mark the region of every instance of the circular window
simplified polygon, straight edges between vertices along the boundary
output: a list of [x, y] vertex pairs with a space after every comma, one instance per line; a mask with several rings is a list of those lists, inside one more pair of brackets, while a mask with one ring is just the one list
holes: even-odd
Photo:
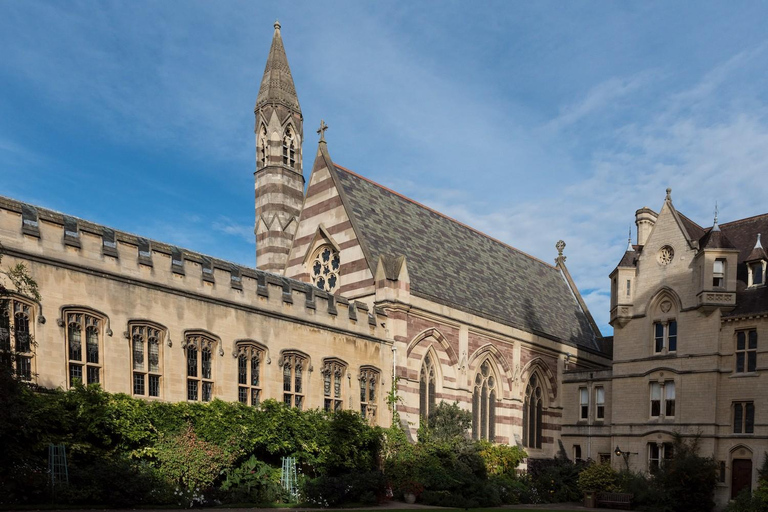
[[338, 252], [331, 246], [326, 245], [320, 247], [316, 252], [314, 257], [310, 263], [310, 274], [314, 285], [328, 292], [332, 292], [337, 288], [339, 279], [340, 260]]
[[662, 265], [666, 265], [670, 264], [674, 256], [674, 251], [672, 247], [668, 246], [664, 246], [659, 250], [658, 255], [658, 262]]

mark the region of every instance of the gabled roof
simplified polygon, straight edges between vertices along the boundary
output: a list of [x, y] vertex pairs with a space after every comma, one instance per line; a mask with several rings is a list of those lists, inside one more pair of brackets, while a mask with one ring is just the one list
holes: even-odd
[[587, 316], [558, 268], [539, 260], [369, 180], [343, 167], [330, 165], [331, 171], [372, 270], [381, 255], [405, 255], [408, 267], [412, 294], [518, 328], [590, 350], [599, 350]]

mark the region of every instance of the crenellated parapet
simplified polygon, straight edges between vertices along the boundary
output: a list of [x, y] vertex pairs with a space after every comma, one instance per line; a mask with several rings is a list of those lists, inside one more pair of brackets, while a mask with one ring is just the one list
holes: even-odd
[[188, 297], [285, 318], [293, 321], [312, 324], [386, 342], [389, 336], [386, 324], [386, 313], [382, 310], [326, 292], [310, 284], [230, 262], [171, 245], [107, 227], [50, 210], [29, 205], [0, 196], [0, 240], [5, 254], [18, 260], [49, 265], [73, 271], [94, 274], [107, 279], [160, 290], [183, 297]]

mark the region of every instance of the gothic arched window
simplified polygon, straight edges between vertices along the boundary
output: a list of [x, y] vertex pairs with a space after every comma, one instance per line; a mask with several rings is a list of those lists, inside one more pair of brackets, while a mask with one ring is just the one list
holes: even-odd
[[187, 361], [187, 390], [188, 394], [187, 399], [191, 401], [196, 401], [200, 400], [207, 402], [212, 400], [213, 390], [212, 366], [213, 352], [217, 341], [209, 336], [201, 333], [190, 333], [185, 336], [184, 347], [186, 351]]
[[266, 166], [268, 161], [268, 150], [267, 133], [266, 128], [262, 125], [259, 135], [258, 150], [258, 160], [261, 167]]
[[530, 378], [529, 382], [526, 388], [525, 399], [523, 409], [523, 443], [525, 447], [534, 448], [541, 448], [542, 444], [542, 415], [543, 403], [542, 390], [540, 380], [535, 373]]
[[0, 300], [0, 363], [13, 372], [20, 379], [26, 381], [32, 380], [32, 368], [33, 348], [32, 335], [30, 330], [33, 306], [14, 298]]
[[[100, 352], [100, 341], [103, 323], [102, 319], [86, 312], [78, 311], [64, 311], [64, 317], [66, 321], [66, 330], [69, 363], [68, 365], [70, 386], [74, 385], [75, 380], [85, 384], [99, 383], [101, 371]], [[85, 340], [85, 347], [82, 346]]]
[[164, 332], [156, 326], [142, 323], [131, 323], [128, 330], [131, 334], [133, 379], [133, 394], [138, 395], [156, 397], [160, 397], [160, 381], [161, 377], [160, 358], [161, 346]]
[[280, 364], [283, 369], [283, 400], [286, 405], [295, 407], [300, 410], [303, 408], [303, 400], [304, 396], [303, 383], [303, 372], [307, 364], [307, 359], [302, 353], [290, 351], [282, 354]]
[[377, 384], [380, 380], [380, 373], [378, 369], [371, 367], [362, 367], [360, 370], [360, 409], [361, 415], [364, 419], [368, 419], [374, 425], [376, 421], [377, 403], [377, 397], [376, 388]]
[[286, 133], [283, 140], [283, 164], [288, 166], [295, 169], [296, 160], [295, 159], [296, 144], [294, 135], [292, 130], [289, 126], [286, 130]]
[[482, 364], [475, 378], [472, 412], [473, 414], [473, 435], [474, 439], [483, 439], [491, 441], [495, 441], [495, 405], [497, 393], [497, 382], [490, 364], [486, 359]]
[[434, 364], [431, 355], [429, 354], [425, 357], [420, 374], [420, 417], [426, 421], [435, 407], [436, 374]]
[[333, 292], [338, 288], [339, 282], [340, 259], [339, 254], [332, 245], [323, 245], [316, 250], [314, 257], [310, 261], [310, 273], [313, 284], [319, 288], [329, 292]]
[[343, 406], [342, 388], [342, 378], [346, 370], [346, 363], [336, 358], [329, 358], [324, 361], [323, 368], [321, 372], [323, 376], [324, 390], [324, 409], [327, 413], [342, 410]]
[[238, 400], [242, 403], [256, 406], [260, 404], [261, 382], [261, 362], [263, 358], [264, 350], [253, 342], [243, 341], [237, 343], [235, 355], [238, 360]]

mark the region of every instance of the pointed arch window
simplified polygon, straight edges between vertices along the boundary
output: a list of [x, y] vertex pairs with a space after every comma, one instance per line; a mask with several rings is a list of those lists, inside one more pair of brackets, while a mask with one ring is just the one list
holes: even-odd
[[337, 290], [339, 283], [340, 257], [339, 254], [332, 245], [326, 244], [319, 247], [315, 252], [313, 257], [310, 261], [310, 274], [314, 285], [321, 289], [332, 293]]
[[101, 345], [102, 331], [104, 323], [103, 319], [87, 312], [77, 311], [64, 311], [64, 317], [66, 321], [66, 333], [68, 352], [68, 363], [69, 383], [71, 387], [77, 382], [88, 384], [100, 383], [101, 378], [102, 365], [101, 358]]
[[542, 448], [542, 423], [543, 397], [540, 379], [536, 373], [530, 377], [529, 383], [526, 388], [523, 410], [523, 443], [525, 447], [534, 448]]
[[283, 164], [291, 168], [295, 168], [296, 162], [296, 143], [293, 131], [290, 126], [286, 129], [286, 133], [283, 140]]
[[261, 396], [261, 363], [265, 351], [253, 342], [238, 342], [235, 355], [238, 361], [238, 399], [241, 403], [255, 406], [259, 405]]
[[187, 366], [187, 400], [208, 402], [212, 400], [214, 382], [212, 372], [212, 365], [213, 355], [217, 340], [205, 334], [199, 333], [190, 333], [185, 336], [184, 348], [186, 352]]
[[346, 371], [347, 364], [338, 359], [333, 358], [324, 360], [322, 370], [324, 389], [324, 410], [327, 412], [335, 412], [343, 409], [343, 393], [342, 378]]
[[287, 352], [282, 355], [280, 363], [283, 369], [283, 402], [290, 407], [295, 407], [300, 410], [303, 408], [304, 400], [303, 377], [303, 373], [307, 365], [307, 358], [299, 352]]
[[133, 394], [141, 396], [160, 397], [162, 371], [160, 361], [162, 341], [164, 337], [164, 331], [156, 326], [143, 323], [129, 323], [129, 330], [131, 334], [133, 381]]
[[265, 167], [268, 162], [268, 150], [267, 133], [266, 128], [262, 125], [259, 133], [258, 154], [258, 161], [261, 167]]
[[33, 306], [15, 298], [11, 298], [0, 301], [0, 364], [10, 370], [20, 379], [24, 381], [31, 381], [33, 374], [32, 370], [33, 350], [33, 339], [30, 329], [34, 322], [31, 322]]
[[380, 370], [370, 367], [363, 367], [360, 371], [360, 411], [361, 415], [364, 419], [368, 419], [371, 424], [376, 424], [377, 402], [376, 386], [380, 380]]
[[473, 428], [472, 430], [474, 439], [479, 439], [488, 440], [492, 442], [495, 440], [495, 408], [497, 392], [497, 380], [491, 368], [490, 362], [486, 360], [481, 365], [479, 370], [476, 375], [474, 387], [472, 412], [473, 414]]
[[436, 387], [436, 372], [433, 360], [431, 354], [427, 354], [422, 365], [420, 376], [420, 416], [423, 421], [427, 420], [430, 413], [434, 410], [436, 399], [435, 393]]

